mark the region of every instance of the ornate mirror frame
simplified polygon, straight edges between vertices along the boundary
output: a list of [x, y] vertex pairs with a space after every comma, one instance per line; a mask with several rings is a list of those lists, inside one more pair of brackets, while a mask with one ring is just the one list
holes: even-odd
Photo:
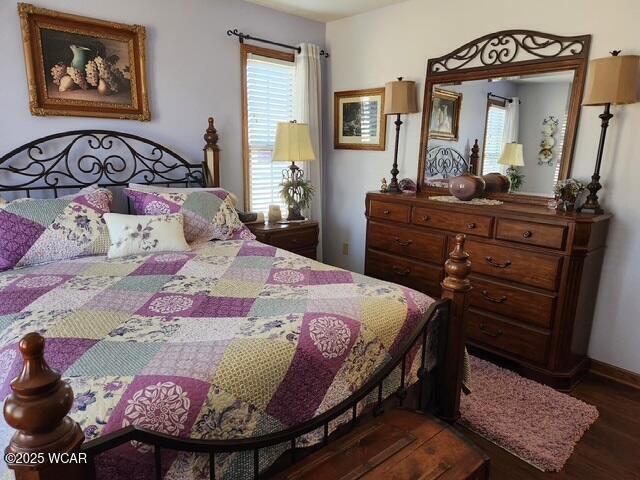
[[[430, 108], [434, 85], [499, 77], [573, 70], [574, 76], [569, 105], [566, 130], [562, 154], [562, 162], [559, 179], [566, 179], [570, 172], [588, 61], [591, 35], [573, 36], [562, 36], [527, 30], [506, 30], [485, 35], [474, 40], [441, 57], [429, 59], [427, 67], [423, 108], [420, 153], [418, 169], [418, 187], [420, 191], [442, 195], [446, 188], [426, 185], [426, 168], [430, 121]], [[546, 203], [549, 197], [523, 194], [495, 193], [488, 196], [506, 201], [524, 203]]]

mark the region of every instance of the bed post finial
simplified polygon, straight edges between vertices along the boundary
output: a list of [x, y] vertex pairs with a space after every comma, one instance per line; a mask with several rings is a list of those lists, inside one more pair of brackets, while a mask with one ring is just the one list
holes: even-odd
[[478, 139], [475, 139], [474, 144], [471, 149], [471, 153], [469, 159], [469, 173], [481, 174], [478, 170], [479, 166], [480, 152], [480, 148], [478, 143]]
[[208, 117], [208, 127], [204, 135], [205, 144], [204, 149], [204, 160], [203, 167], [206, 174], [206, 178], [207, 184], [214, 187], [220, 187], [219, 164], [219, 158], [218, 135], [214, 125], [214, 121], [213, 117]]
[[464, 327], [465, 313], [467, 308], [469, 292], [472, 286], [468, 277], [471, 272], [471, 264], [468, 253], [464, 249], [465, 235], [459, 233], [455, 238], [455, 244], [454, 248], [445, 264], [445, 277], [442, 283], [442, 297], [451, 300], [451, 308], [446, 336], [446, 351], [444, 356], [442, 366], [439, 370], [440, 377], [439, 382], [443, 391], [439, 392], [439, 415], [448, 422], [455, 422], [459, 416], [459, 404], [462, 385], [464, 360], [465, 354]]
[[[84, 440], [84, 436], [80, 426], [67, 415], [73, 405], [74, 395], [70, 386], [62, 380], [60, 374], [49, 367], [44, 358], [45, 339], [39, 333], [33, 332], [24, 336], [18, 345], [24, 361], [22, 372], [11, 383], [12, 392], [6, 399], [4, 405], [4, 418], [16, 431], [4, 453], [21, 453], [46, 454], [50, 452], [60, 453], [77, 451]], [[10, 468], [15, 471], [16, 479], [53, 479], [59, 475], [62, 464], [48, 464], [46, 458], [44, 463], [29, 464], [7, 462]], [[66, 478], [81, 478], [81, 464], [76, 464], [77, 471], [69, 470], [69, 465], [65, 465], [64, 473]]]

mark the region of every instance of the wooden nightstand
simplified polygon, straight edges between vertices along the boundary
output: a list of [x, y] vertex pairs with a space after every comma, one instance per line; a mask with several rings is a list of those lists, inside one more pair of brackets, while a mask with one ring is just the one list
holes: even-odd
[[315, 260], [318, 241], [319, 228], [318, 222], [312, 221], [307, 221], [299, 223], [281, 224], [276, 223], [252, 224], [247, 224], [247, 226], [257, 238], [258, 241], [290, 251]]

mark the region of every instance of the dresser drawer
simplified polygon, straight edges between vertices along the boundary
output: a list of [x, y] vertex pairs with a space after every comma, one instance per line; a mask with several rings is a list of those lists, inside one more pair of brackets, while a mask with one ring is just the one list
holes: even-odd
[[288, 250], [296, 250], [305, 248], [314, 247], [317, 245], [318, 233], [317, 228], [312, 229], [309, 228], [305, 229], [301, 229], [270, 233], [267, 238], [267, 243], [273, 246]]
[[396, 226], [371, 222], [368, 227], [368, 243], [369, 247], [386, 252], [398, 254], [436, 263], [443, 263], [445, 242], [446, 238], [443, 234], [436, 233], [403, 227], [399, 228]]
[[465, 250], [469, 253], [473, 272], [487, 275], [549, 290], [556, 290], [558, 281], [562, 258], [556, 255], [531, 252], [513, 248], [467, 240], [465, 244]]
[[473, 275], [471, 280], [473, 287], [470, 294], [470, 306], [492, 312], [543, 328], [550, 329], [554, 312], [555, 302], [555, 296], [540, 293], [483, 279]]
[[496, 235], [497, 239], [517, 242], [544, 247], [559, 249], [563, 249], [566, 236], [566, 226], [558, 225], [552, 225], [529, 222], [507, 219], [498, 219]]
[[468, 310], [467, 317], [466, 331], [467, 337], [482, 344], [499, 349], [512, 355], [526, 359], [541, 364], [546, 361], [547, 349], [549, 335], [484, 315], [474, 310]]
[[396, 256], [370, 250], [368, 249], [365, 273], [373, 277], [407, 286], [416, 290], [432, 295], [437, 295], [440, 290], [440, 284], [443, 274], [443, 268], [430, 265]]
[[370, 203], [370, 209], [369, 214], [371, 217], [405, 223], [409, 223], [411, 207], [408, 205], [397, 203], [384, 202], [373, 200]]
[[491, 236], [491, 230], [493, 217], [480, 215], [475, 215], [434, 209], [423, 207], [417, 207], [413, 209], [412, 222], [417, 225], [428, 226], [439, 229], [465, 233], [486, 237]]

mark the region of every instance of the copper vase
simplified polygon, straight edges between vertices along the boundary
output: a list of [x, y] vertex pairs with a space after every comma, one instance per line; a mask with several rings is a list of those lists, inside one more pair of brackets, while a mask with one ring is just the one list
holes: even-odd
[[489, 173], [481, 177], [485, 182], [485, 193], [505, 193], [509, 192], [510, 186], [510, 181], [508, 177], [499, 173]]

